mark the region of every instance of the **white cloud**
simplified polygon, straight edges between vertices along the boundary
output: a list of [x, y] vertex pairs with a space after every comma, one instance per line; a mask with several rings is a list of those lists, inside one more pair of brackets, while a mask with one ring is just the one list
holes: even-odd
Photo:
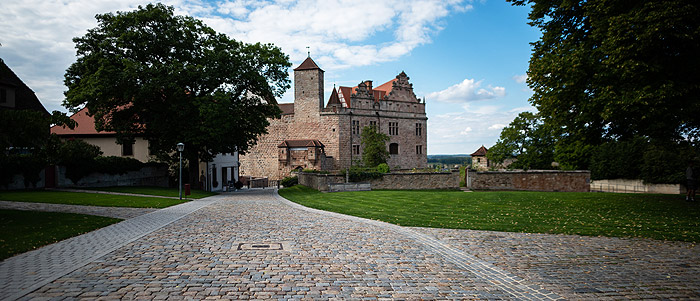
[[483, 89], [481, 86], [483, 81], [476, 81], [473, 79], [465, 79], [460, 83], [453, 85], [442, 91], [434, 92], [428, 94], [428, 99], [451, 103], [459, 103], [497, 98], [505, 96], [506, 92], [504, 87], [493, 86], [489, 85]]
[[[305, 58], [308, 45], [315, 60], [326, 70], [330, 70], [360, 66], [395, 60], [410, 53], [416, 47], [431, 42], [431, 38], [442, 29], [440, 22], [449, 15], [471, 10], [472, 0], [450, 0], [440, 1], [424, 0], [412, 1], [390, 0], [271, 0], [267, 1], [251, 0], [228, 0], [209, 2], [198, 0], [163, 0], [164, 4], [174, 6], [177, 14], [190, 15], [201, 20], [219, 32], [224, 33], [239, 41], [273, 43], [290, 55], [291, 62], [299, 62]], [[63, 99], [63, 73], [76, 58], [72, 38], [84, 35], [87, 30], [96, 26], [95, 15], [109, 12], [128, 11], [146, 3], [140, 0], [95, 1], [88, 0], [4, 0], [0, 12], [0, 33], [0, 56], [36, 93], [49, 110], [58, 109]]]
[[528, 78], [527, 74], [522, 74], [524, 75], [516, 75], [511, 78], [516, 82], [521, 84], [526, 82], [527, 78]]
[[502, 124], [494, 124], [488, 127], [489, 130], [499, 130], [499, 131], [503, 129], [503, 128], [507, 126], [508, 125]]

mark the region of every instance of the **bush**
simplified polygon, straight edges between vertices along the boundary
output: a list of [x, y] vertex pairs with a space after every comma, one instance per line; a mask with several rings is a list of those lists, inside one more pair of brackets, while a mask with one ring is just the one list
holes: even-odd
[[296, 176], [292, 176], [294, 177], [286, 177], [280, 181], [280, 184], [285, 187], [290, 187], [294, 186], [298, 184], [298, 177]]
[[388, 165], [389, 164], [384, 163], [380, 164], [376, 167], [376, 171], [382, 173], [387, 173], [391, 170], [390, 169]]
[[0, 186], [7, 186], [12, 180], [15, 175], [22, 175], [24, 178], [24, 183], [25, 187], [35, 186], [41, 178], [39, 173], [45, 168], [46, 163], [44, 158], [35, 154], [11, 154], [13, 155], [0, 156]]
[[349, 173], [349, 178], [350, 182], [362, 182], [374, 179], [378, 179], [383, 177], [384, 173], [379, 172], [375, 169], [370, 169], [357, 166], [353, 166], [348, 169], [341, 171], [342, 175], [343, 174]]

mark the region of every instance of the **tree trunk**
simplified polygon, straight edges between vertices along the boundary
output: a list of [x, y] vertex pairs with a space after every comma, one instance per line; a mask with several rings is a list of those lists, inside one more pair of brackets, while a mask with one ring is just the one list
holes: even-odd
[[201, 189], [199, 182], [199, 160], [198, 151], [187, 152], [187, 157], [189, 169], [189, 179], [183, 179], [183, 183], [189, 183], [192, 189]]

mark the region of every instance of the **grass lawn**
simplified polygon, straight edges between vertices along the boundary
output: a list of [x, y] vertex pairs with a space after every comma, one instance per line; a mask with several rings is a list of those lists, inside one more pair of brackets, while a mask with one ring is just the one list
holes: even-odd
[[0, 210], [0, 260], [49, 244], [94, 230], [121, 221], [120, 219], [68, 213], [41, 212], [12, 210]]
[[[101, 191], [128, 193], [151, 195], [174, 197], [178, 197], [179, 193], [178, 188], [170, 188], [147, 186], [137, 186], [133, 187], [123, 186], [116, 186], [113, 187], [85, 188], [90, 190]], [[194, 199], [198, 199], [210, 196], [217, 195], [217, 193], [200, 190], [191, 190], [191, 195], [185, 196], [183, 187], [183, 198]]]
[[33, 202], [42, 203], [100, 206], [111, 207], [124, 207], [147, 208], [164, 208], [186, 202], [187, 200], [148, 197], [116, 195], [90, 193], [32, 190], [34, 191], [0, 191], [0, 200], [5, 201]]
[[684, 196], [674, 195], [543, 192], [501, 191], [493, 192], [429, 191], [380, 191], [324, 193], [300, 185], [280, 190], [280, 195], [292, 201], [309, 207], [383, 221], [404, 226], [484, 230], [516, 232], [573, 234], [593, 236], [631, 237], [700, 242], [700, 204], [685, 202]]

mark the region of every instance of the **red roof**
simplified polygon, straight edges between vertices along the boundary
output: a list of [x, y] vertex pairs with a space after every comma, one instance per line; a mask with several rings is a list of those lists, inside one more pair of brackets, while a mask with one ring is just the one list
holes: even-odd
[[[372, 88], [373, 97], [375, 101], [379, 101], [392, 91], [393, 87], [393, 83], [398, 80], [395, 78], [379, 86]], [[338, 91], [342, 94], [346, 107], [350, 107], [350, 99], [351, 95], [355, 93], [355, 91], [359, 86], [350, 87], [340, 86]]]
[[307, 147], [319, 147], [323, 148], [325, 147], [319, 140], [313, 139], [303, 139], [301, 140], [286, 140], [282, 142], [282, 143], [278, 145], [278, 148], [282, 148], [287, 147], [285, 148]]
[[477, 151], [471, 154], [471, 156], [486, 156], [487, 152], [487, 148], [486, 148], [482, 145]]
[[319, 70], [323, 71], [310, 57], [306, 57], [308, 58], [298, 67], [294, 69], [294, 71], [307, 70]]
[[327, 107], [333, 105], [340, 106], [342, 105], [339, 98], [337, 91], [334, 86], [334, 88], [328, 102]]
[[60, 126], [56, 125], [51, 127], [51, 133], [59, 135], [112, 135], [116, 133], [112, 131], [102, 131], [98, 132], [95, 128], [95, 121], [93, 117], [88, 115], [87, 106], [71, 116], [70, 119], [74, 120], [77, 124], [74, 129], [71, 130], [70, 128], [64, 126]]

